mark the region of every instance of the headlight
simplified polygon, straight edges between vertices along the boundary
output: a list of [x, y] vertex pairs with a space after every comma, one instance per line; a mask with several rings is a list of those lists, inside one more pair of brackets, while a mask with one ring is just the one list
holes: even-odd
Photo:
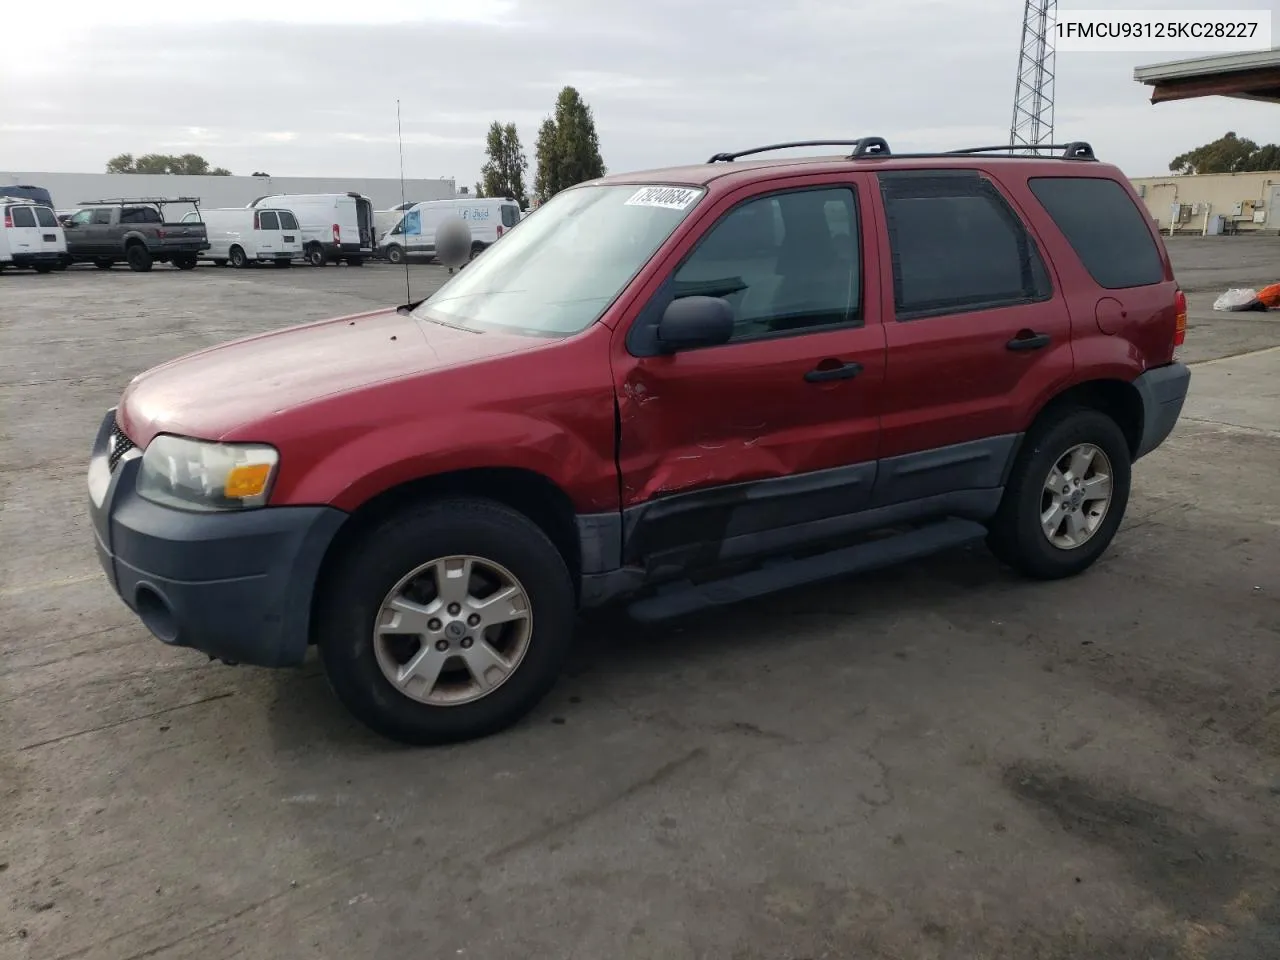
[[155, 437], [144, 452], [137, 478], [137, 490], [140, 495], [155, 502], [188, 510], [217, 511], [233, 511], [265, 505], [274, 479], [279, 457], [273, 447], [257, 444], [227, 444], [195, 440], [164, 434]]

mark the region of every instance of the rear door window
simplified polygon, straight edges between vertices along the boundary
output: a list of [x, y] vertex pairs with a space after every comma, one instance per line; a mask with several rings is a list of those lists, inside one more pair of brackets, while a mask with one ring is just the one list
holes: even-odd
[[279, 214], [280, 225], [283, 230], [295, 230], [299, 229], [297, 220], [291, 212], [287, 211], [280, 211]]
[[35, 227], [36, 223], [35, 216], [31, 207], [25, 206], [10, 206], [9, 210], [13, 226], [16, 227]]
[[1156, 284], [1164, 281], [1164, 263], [1144, 216], [1125, 189], [1117, 182], [1106, 178], [1054, 177], [1030, 179], [1029, 184], [1034, 194], [1061, 231], [1095, 282], [1106, 289], [1122, 289]]
[[35, 207], [34, 211], [38, 224], [42, 227], [57, 227], [58, 223], [53, 211], [46, 207]]
[[151, 207], [138, 207], [134, 208], [125, 208], [121, 215], [121, 222], [134, 224], [149, 223], [161, 223], [162, 219], [158, 210]]
[[280, 230], [279, 218], [275, 212], [266, 211], [261, 213], [259, 218], [260, 224], [259, 228], [263, 230]]
[[1021, 220], [990, 181], [973, 171], [950, 174], [906, 172], [880, 175], [891, 249], [896, 319], [908, 320], [1006, 307], [1049, 299], [1051, 291], [1047, 270], [1034, 242]]

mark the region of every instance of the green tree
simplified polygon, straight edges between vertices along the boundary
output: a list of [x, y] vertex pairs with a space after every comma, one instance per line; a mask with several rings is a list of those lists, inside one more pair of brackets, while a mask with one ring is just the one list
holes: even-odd
[[600, 153], [598, 136], [592, 111], [574, 87], [566, 86], [559, 92], [553, 116], [544, 120], [539, 132], [535, 153], [538, 166], [535, 182], [535, 193], [540, 203], [572, 185], [603, 176], [606, 169]]
[[487, 161], [482, 168], [482, 181], [477, 186], [477, 196], [498, 197], [513, 197], [523, 207], [527, 201], [525, 183], [528, 161], [519, 138], [515, 123], [502, 124], [495, 120], [488, 129], [486, 147]]
[[135, 158], [131, 153], [117, 155], [106, 163], [106, 173], [196, 175], [231, 176], [231, 171], [221, 167], [211, 167], [206, 159], [196, 154], [173, 155], [157, 154], [147, 154]]
[[1177, 156], [1171, 161], [1169, 169], [1176, 174], [1233, 173], [1263, 171], [1280, 169], [1280, 146], [1273, 144], [1260, 146], [1252, 140], [1238, 137], [1235, 132], [1228, 132], [1223, 137]]
[[558, 188], [552, 186], [560, 181], [558, 170], [556, 127], [554, 120], [549, 117], [542, 122], [538, 135], [535, 148], [536, 169], [534, 185], [534, 194], [539, 203], [545, 202]]

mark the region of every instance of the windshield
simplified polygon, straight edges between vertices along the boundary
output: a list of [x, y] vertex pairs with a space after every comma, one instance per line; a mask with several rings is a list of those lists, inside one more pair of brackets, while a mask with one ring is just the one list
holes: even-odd
[[416, 317], [474, 329], [496, 329], [533, 335], [558, 336], [579, 333], [597, 320], [686, 216], [705, 192], [701, 187], [612, 185], [574, 188], [558, 194], [449, 281], [413, 312]]

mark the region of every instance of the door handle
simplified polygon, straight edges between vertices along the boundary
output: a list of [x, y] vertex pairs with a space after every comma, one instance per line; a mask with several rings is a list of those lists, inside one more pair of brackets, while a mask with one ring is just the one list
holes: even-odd
[[827, 367], [820, 366], [805, 374], [804, 379], [808, 382], [823, 382], [827, 381], [851, 379], [855, 377], [863, 370], [863, 366], [856, 362], [848, 362], [837, 366]]
[[1015, 338], [1007, 342], [1006, 346], [1008, 350], [1020, 351], [1040, 349], [1050, 344], [1051, 338], [1049, 334], [1039, 333], [1029, 330], [1021, 330]]

